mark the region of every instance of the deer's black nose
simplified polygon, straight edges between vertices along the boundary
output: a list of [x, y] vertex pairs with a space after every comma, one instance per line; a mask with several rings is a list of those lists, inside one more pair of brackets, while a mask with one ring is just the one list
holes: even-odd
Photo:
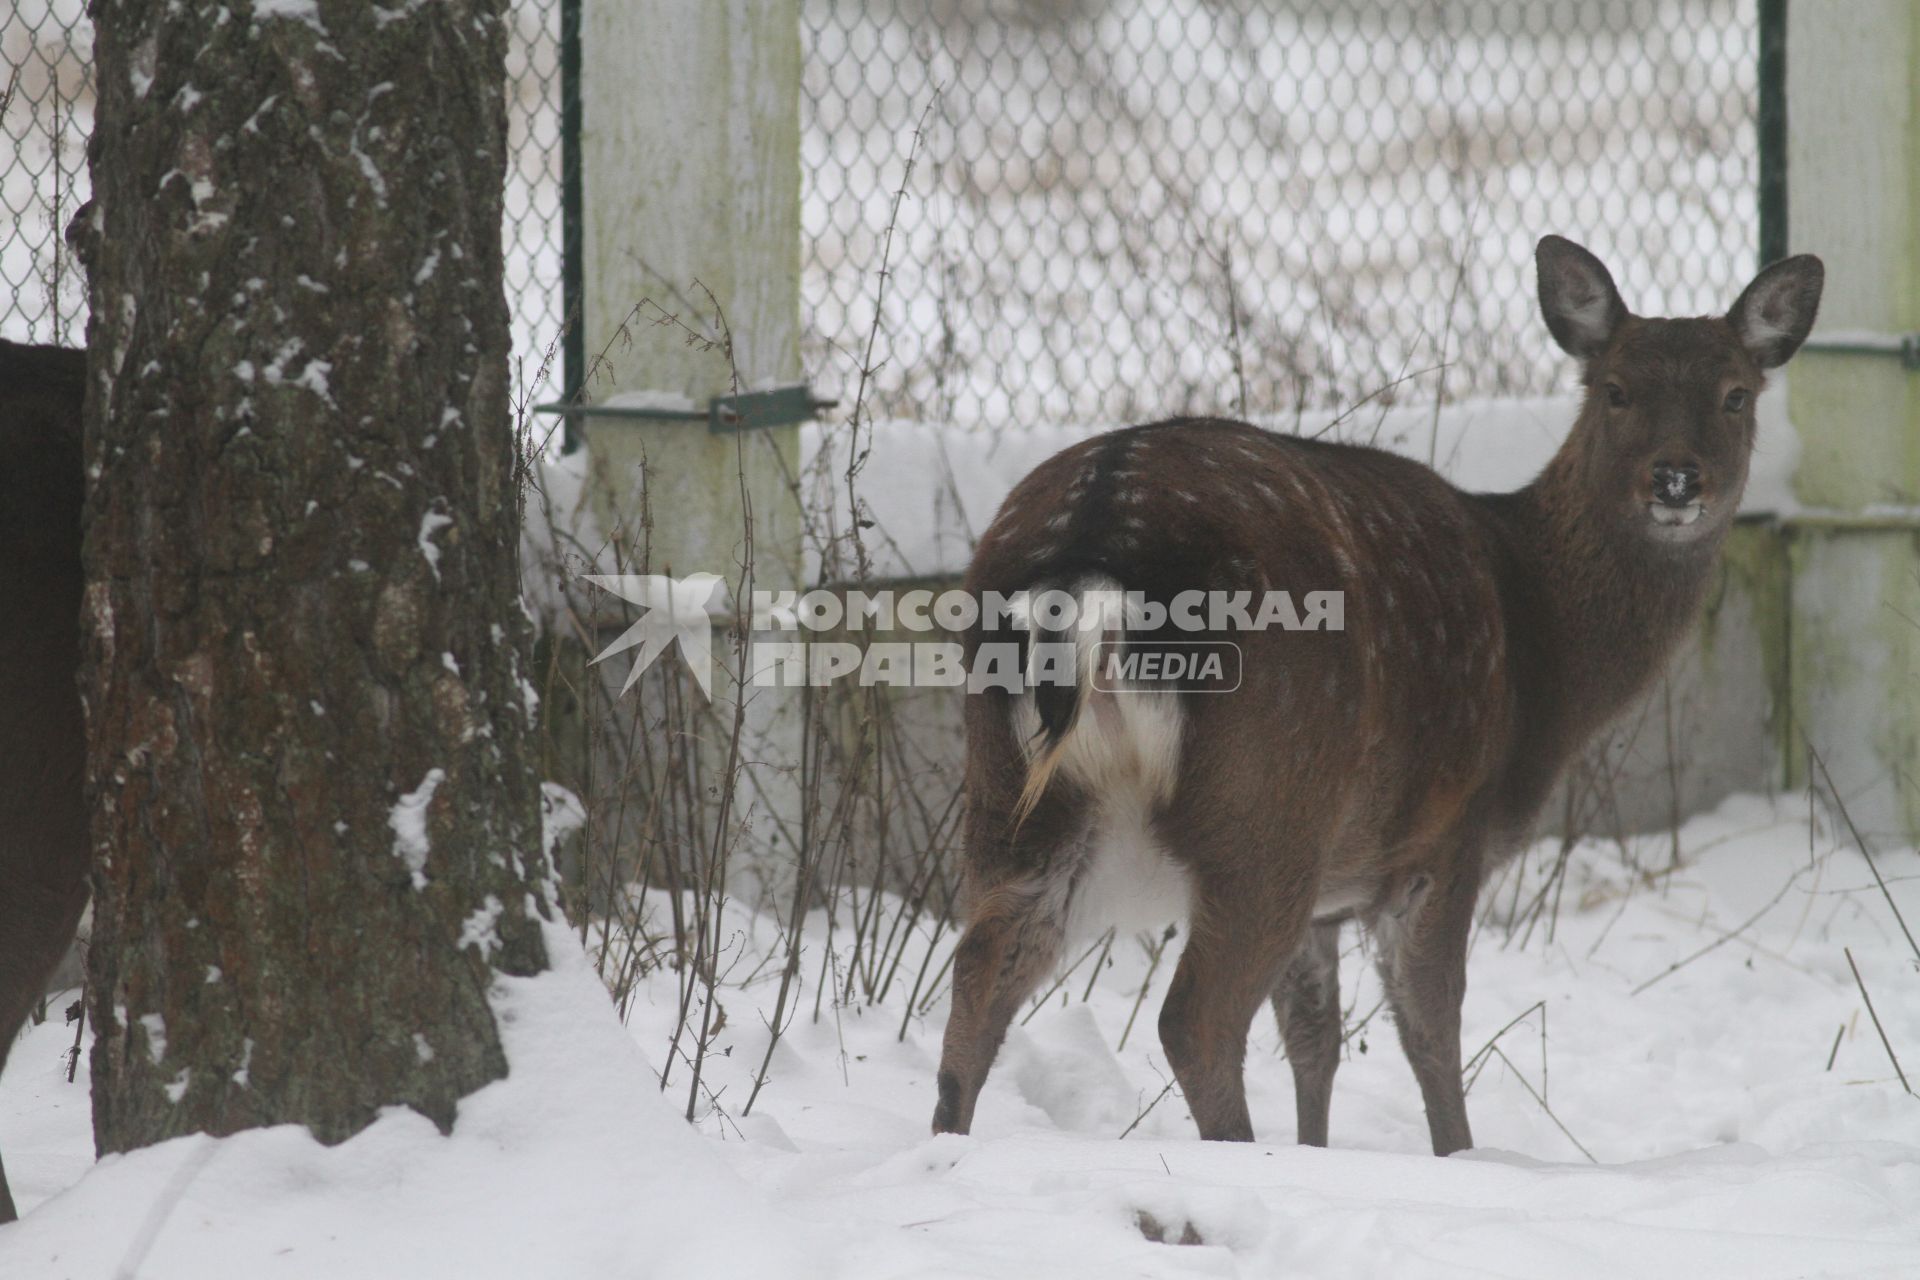
[[1700, 473], [1698, 467], [1690, 464], [1677, 466], [1656, 463], [1652, 468], [1653, 493], [1655, 499], [1664, 505], [1677, 508], [1688, 506], [1696, 500], [1700, 491]]

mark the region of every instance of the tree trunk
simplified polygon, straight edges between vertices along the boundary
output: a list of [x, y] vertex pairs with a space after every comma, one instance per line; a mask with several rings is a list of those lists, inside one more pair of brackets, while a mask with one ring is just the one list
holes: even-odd
[[99, 98], [90, 158], [95, 201], [72, 232], [90, 268], [83, 694], [96, 913], [90, 963], [96, 1146], [105, 1154], [187, 1133], [301, 1122], [329, 1143], [352, 1135], [385, 1104], [407, 1104], [448, 1128], [460, 1097], [506, 1072], [487, 997], [495, 972], [530, 974], [546, 964], [538, 920], [553, 910], [529, 751], [533, 703], [521, 673], [528, 629], [518, 601], [517, 514], [501, 257], [505, 34], [501, 0], [372, 6], [360, 0], [255, 0], [251, 7], [94, 0]]

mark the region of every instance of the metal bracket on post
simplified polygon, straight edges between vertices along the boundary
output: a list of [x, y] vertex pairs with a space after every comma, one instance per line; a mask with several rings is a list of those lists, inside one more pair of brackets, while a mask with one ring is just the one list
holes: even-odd
[[631, 406], [551, 403], [535, 406], [535, 413], [560, 415], [570, 420], [595, 417], [664, 421], [707, 422], [709, 434], [725, 434], [797, 424], [814, 419], [822, 411], [837, 406], [838, 401], [818, 399], [806, 383], [714, 398], [705, 410]]
[[1908, 371], [1920, 371], [1920, 333], [1890, 334], [1866, 333], [1843, 333], [1822, 337], [1811, 337], [1802, 344], [1801, 350], [1819, 353], [1845, 355], [1890, 356], [1898, 359]]
[[822, 411], [837, 406], [838, 400], [817, 400], [808, 384], [797, 384], [763, 391], [716, 397], [710, 402], [708, 418], [710, 434], [722, 434], [801, 423], [812, 420]]

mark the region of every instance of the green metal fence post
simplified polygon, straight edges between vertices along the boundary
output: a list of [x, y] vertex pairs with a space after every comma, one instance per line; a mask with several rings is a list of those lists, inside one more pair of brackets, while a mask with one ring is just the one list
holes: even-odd
[[[561, 141], [562, 219], [562, 281], [564, 334], [562, 348], [562, 398], [570, 404], [579, 398], [586, 374], [583, 319], [581, 137], [581, 55], [580, 46], [581, 0], [560, 0]], [[577, 421], [569, 416], [564, 423], [564, 450], [571, 453], [581, 442]]]
[[1758, 107], [1757, 124], [1759, 163], [1759, 258], [1762, 266], [1788, 255], [1787, 190], [1787, 0], [1758, 0]]

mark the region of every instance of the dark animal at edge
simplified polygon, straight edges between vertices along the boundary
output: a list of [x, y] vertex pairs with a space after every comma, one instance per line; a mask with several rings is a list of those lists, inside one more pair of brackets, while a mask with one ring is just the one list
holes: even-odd
[[[83, 793], [84, 735], [77, 679], [80, 655], [82, 462], [81, 421], [86, 359], [83, 351], [0, 342], [0, 1067], [72, 940], [87, 899], [87, 845]], [[0, 1224], [16, 1218], [15, 1207], [0, 1165]]]

